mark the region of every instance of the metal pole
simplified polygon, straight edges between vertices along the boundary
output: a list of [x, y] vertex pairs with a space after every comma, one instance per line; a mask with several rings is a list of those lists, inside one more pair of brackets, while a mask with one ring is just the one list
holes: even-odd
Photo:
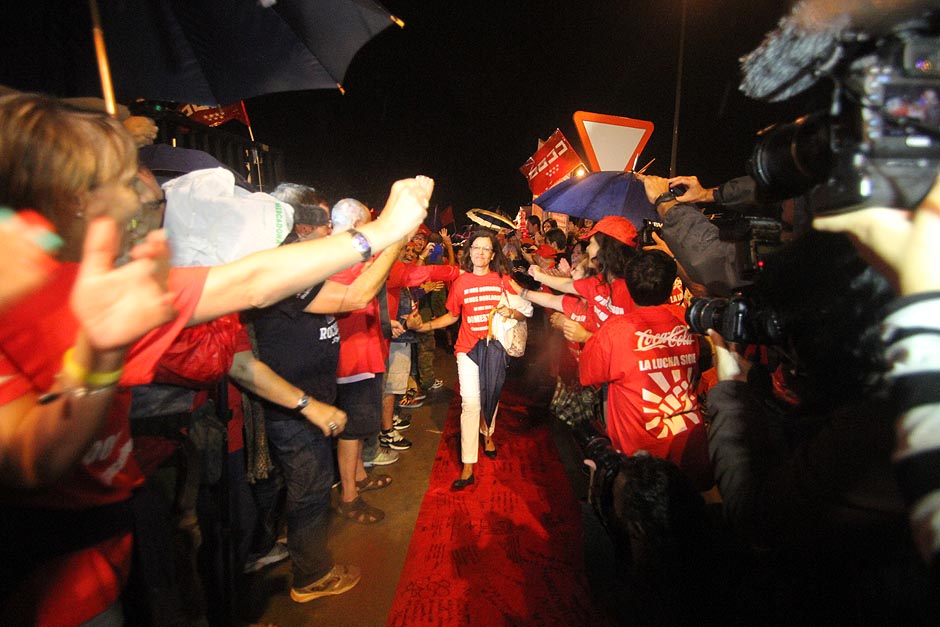
[[687, 0], [681, 0], [681, 19], [679, 45], [676, 80], [674, 114], [673, 133], [669, 174], [670, 178], [676, 176], [676, 166], [678, 139], [682, 81], [686, 26]]

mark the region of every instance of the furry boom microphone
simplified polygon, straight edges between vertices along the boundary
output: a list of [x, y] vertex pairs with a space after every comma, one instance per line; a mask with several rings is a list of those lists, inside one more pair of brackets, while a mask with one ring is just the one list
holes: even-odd
[[790, 14], [781, 19], [778, 29], [769, 33], [759, 47], [741, 59], [743, 78], [739, 89], [747, 96], [759, 100], [778, 102], [791, 98], [809, 88], [846, 58], [846, 47], [865, 44], [938, 10], [940, 3], [936, 0], [846, 0], [835, 2], [828, 0], [806, 0], [796, 4]]

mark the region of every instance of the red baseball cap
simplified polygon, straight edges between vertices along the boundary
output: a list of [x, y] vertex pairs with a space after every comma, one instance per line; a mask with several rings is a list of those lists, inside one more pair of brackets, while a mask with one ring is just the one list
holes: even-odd
[[628, 246], [635, 247], [636, 245], [637, 232], [634, 225], [627, 218], [620, 216], [605, 216], [595, 223], [592, 229], [584, 236], [580, 239], [588, 239], [598, 232], [603, 233], [614, 238]]

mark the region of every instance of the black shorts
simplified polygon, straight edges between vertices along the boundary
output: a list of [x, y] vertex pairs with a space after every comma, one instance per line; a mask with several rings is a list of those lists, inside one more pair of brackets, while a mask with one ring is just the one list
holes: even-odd
[[349, 440], [370, 438], [378, 434], [381, 426], [381, 421], [384, 381], [384, 373], [377, 373], [375, 377], [351, 383], [337, 384], [337, 394], [335, 406], [347, 413], [347, 425], [338, 438]]

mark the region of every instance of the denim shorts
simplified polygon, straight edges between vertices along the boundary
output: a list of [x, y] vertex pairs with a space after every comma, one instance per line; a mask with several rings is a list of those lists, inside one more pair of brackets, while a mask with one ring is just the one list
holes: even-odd
[[380, 430], [384, 382], [383, 373], [378, 373], [375, 377], [350, 383], [337, 384], [337, 396], [335, 406], [346, 412], [347, 416], [347, 423], [344, 431], [338, 437], [347, 440], [363, 439], [377, 435]]

